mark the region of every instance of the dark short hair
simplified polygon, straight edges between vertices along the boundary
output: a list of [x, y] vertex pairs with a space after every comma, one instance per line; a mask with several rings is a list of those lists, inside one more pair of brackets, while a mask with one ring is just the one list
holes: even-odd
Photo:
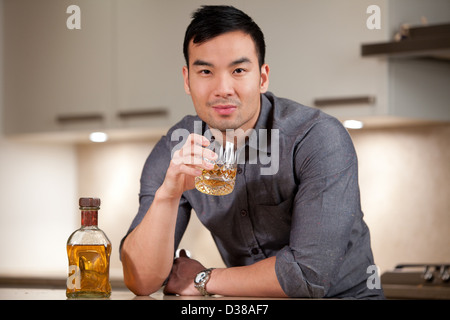
[[225, 33], [235, 31], [241, 31], [251, 36], [254, 42], [260, 68], [264, 64], [265, 52], [265, 43], [264, 36], [261, 30], [251, 17], [235, 7], [222, 5], [218, 6], [208, 6], [204, 5], [192, 14], [192, 20], [186, 30], [183, 46], [183, 51], [187, 66], [189, 67], [189, 62], [188, 47], [192, 38], [194, 43], [202, 43]]

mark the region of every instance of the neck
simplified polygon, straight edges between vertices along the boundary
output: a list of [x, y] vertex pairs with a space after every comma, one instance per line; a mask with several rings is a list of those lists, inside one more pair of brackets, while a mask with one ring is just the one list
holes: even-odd
[[97, 226], [98, 222], [98, 211], [96, 210], [82, 210], [81, 213], [81, 225], [85, 227], [88, 226]]

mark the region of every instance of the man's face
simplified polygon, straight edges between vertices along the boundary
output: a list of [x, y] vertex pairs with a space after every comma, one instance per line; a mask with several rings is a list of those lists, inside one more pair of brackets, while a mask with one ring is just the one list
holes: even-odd
[[227, 129], [240, 129], [246, 130], [254, 127], [258, 118], [260, 109], [260, 94], [266, 92], [268, 87], [268, 82], [269, 67], [264, 64], [260, 70], [254, 42], [250, 36], [240, 31], [223, 34], [201, 44], [194, 44], [192, 40], [189, 45], [189, 68], [183, 67], [184, 86], [186, 93], [190, 94], [198, 116], [211, 127], [223, 131]]

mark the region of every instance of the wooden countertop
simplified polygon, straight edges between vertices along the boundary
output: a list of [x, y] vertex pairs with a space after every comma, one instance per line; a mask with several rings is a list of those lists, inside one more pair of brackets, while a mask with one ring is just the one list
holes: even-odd
[[[122, 289], [118, 290], [112, 290], [110, 298], [100, 299], [84, 299], [87, 300], [185, 300], [196, 301], [213, 300], [217, 301], [224, 300], [269, 300], [273, 301], [280, 300], [300, 300], [302, 299], [282, 298], [268, 298], [246, 297], [233, 297], [213, 296], [209, 297], [195, 296], [184, 296], [166, 295], [160, 290], [155, 293], [148, 296], [137, 296], [127, 289]], [[82, 299], [68, 299], [66, 296], [66, 289], [38, 288], [0, 288], [0, 300], [84, 300]]]
[[[0, 277], [0, 300], [71, 300], [66, 298], [66, 279], [56, 278], [38, 278], [16, 277]], [[220, 296], [203, 297], [201, 296], [185, 296], [165, 295], [162, 289], [149, 296], [135, 296], [125, 285], [122, 279], [110, 279], [112, 290], [111, 298], [97, 300], [194, 300], [283, 300], [294, 300], [290, 298], [283, 299], [279, 298], [226, 297]], [[88, 299], [92, 301], [97, 299]]]
[[[66, 297], [66, 290], [58, 288], [57, 289], [47, 288], [0, 288], [0, 300], [68, 300]], [[161, 290], [149, 296], [136, 296], [130, 291], [125, 289], [121, 290], [113, 290], [110, 299], [96, 299], [99, 300], [167, 300], [181, 298], [176, 296], [165, 296]]]

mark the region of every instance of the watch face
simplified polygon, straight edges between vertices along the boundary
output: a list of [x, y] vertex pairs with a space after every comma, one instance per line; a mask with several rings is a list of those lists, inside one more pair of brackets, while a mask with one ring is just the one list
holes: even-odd
[[198, 276], [196, 276], [194, 281], [196, 282], [194, 283], [199, 283], [205, 278], [206, 274], [206, 272], [201, 272], [196, 275]]

